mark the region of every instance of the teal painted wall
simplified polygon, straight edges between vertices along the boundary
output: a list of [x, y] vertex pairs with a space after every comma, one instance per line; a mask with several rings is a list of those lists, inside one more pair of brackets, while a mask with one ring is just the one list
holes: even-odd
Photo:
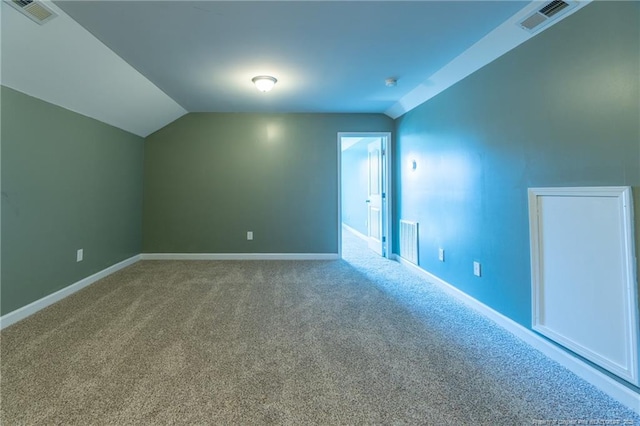
[[[396, 173], [396, 219], [417, 220], [420, 224], [420, 266], [494, 309], [526, 327], [531, 325], [531, 299], [527, 188], [553, 186], [632, 186], [634, 191], [636, 246], [640, 250], [640, 77], [640, 5], [636, 2], [594, 2], [397, 120]], [[482, 278], [473, 277], [471, 264], [475, 260], [482, 262]], [[446, 250], [446, 263], [439, 262], [436, 255], [440, 246]], [[417, 171], [409, 170], [412, 159], [417, 160]]]
[[[384, 132], [393, 130], [393, 120], [381, 114], [267, 114], [191, 113], [149, 136], [145, 142], [143, 237], [143, 253], [338, 253], [338, 132]], [[250, 230], [254, 232], [254, 241], [247, 241], [245, 233]]]
[[[139, 253], [141, 246], [143, 139], [95, 120], [28, 96], [8, 88], [1, 87], [1, 128], [2, 148], [1, 163], [2, 207], [2, 256], [0, 313], [5, 314], [55, 292], [103, 269]], [[76, 250], [84, 248], [84, 261], [76, 263]]]
[[342, 152], [341, 170], [342, 188], [341, 196], [342, 222], [364, 235], [368, 235], [367, 201], [368, 195], [368, 147], [367, 142], [359, 142]]

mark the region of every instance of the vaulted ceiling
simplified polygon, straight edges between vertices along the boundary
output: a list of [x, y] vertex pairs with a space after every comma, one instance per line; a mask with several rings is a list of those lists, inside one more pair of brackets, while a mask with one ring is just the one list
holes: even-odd
[[[518, 22], [545, 3], [520, 1], [173, 1], [69, 1], [43, 2], [60, 16], [40, 26], [2, 2], [2, 84], [143, 136], [145, 136], [188, 112], [380, 112], [396, 118], [533, 36], [519, 27]], [[252, 86], [251, 77], [265, 73], [279, 79], [273, 91], [261, 94]], [[395, 87], [384, 85], [387, 78], [398, 79]]]

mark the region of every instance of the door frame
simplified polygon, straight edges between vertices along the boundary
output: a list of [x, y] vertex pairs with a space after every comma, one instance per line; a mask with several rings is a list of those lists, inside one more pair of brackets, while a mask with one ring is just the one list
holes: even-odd
[[383, 246], [383, 257], [392, 259], [392, 243], [393, 239], [392, 232], [392, 225], [393, 221], [392, 212], [393, 199], [392, 186], [392, 137], [391, 132], [338, 132], [337, 137], [337, 162], [338, 166], [337, 171], [338, 180], [337, 203], [338, 209], [337, 213], [338, 237], [338, 256], [342, 259], [342, 204], [341, 200], [342, 194], [342, 138], [346, 137], [365, 138], [380, 137], [382, 140], [383, 155], [382, 168], [383, 175], [382, 180], [382, 187], [385, 194], [382, 210], [383, 220], [382, 230], [384, 239]]

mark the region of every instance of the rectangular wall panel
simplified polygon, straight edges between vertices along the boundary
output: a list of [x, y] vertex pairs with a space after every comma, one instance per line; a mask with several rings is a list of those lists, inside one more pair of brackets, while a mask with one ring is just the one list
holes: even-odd
[[530, 210], [533, 301], [533, 328], [537, 331], [634, 384], [638, 383], [638, 362], [637, 349], [638, 317], [637, 290], [634, 262], [631, 191], [629, 187], [602, 187], [598, 188], [534, 188], [529, 190]]

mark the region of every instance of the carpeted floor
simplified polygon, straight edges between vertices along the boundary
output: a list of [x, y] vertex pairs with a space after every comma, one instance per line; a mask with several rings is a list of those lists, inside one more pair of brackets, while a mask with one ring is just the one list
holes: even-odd
[[580, 420], [640, 425], [640, 417], [397, 264], [370, 254], [359, 240], [346, 233], [343, 261], [141, 261], [2, 331], [1, 336], [1, 425], [28, 424], [386, 424], [478, 425], [575, 424]]

